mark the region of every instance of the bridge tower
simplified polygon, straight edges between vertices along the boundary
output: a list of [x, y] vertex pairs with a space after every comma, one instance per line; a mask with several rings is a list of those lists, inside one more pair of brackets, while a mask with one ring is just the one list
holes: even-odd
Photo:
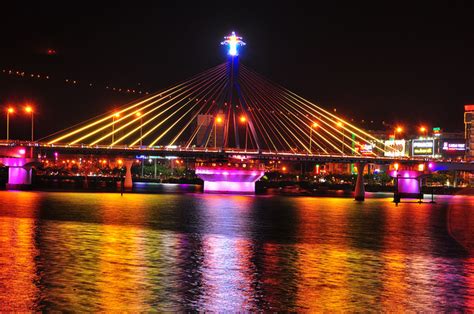
[[[257, 149], [260, 150], [260, 146], [256, 131], [253, 123], [249, 118], [249, 107], [245, 99], [242, 94], [239, 82], [239, 58], [238, 47], [246, 45], [246, 43], [232, 31], [231, 35], [224, 37], [224, 41], [220, 44], [228, 46], [228, 58], [227, 69], [228, 81], [226, 90], [225, 103], [218, 106], [213, 118], [219, 121], [219, 123], [214, 122], [214, 144], [221, 149], [232, 145], [230, 134], [234, 134], [234, 142], [236, 148], [240, 148], [240, 143], [238, 126], [240, 117], [238, 116], [243, 114], [249, 131], [255, 142]], [[228, 168], [221, 168], [197, 166], [196, 173], [204, 182], [204, 192], [245, 193], [255, 193], [255, 182], [263, 176], [264, 172], [260, 169], [248, 169], [236, 167]], [[207, 118], [202, 115], [201, 119]], [[223, 136], [220, 136], [222, 131]]]
[[[239, 80], [239, 56], [238, 47], [246, 45], [242, 38], [236, 35], [233, 31], [231, 35], [224, 37], [224, 41], [220, 44], [228, 46], [228, 60], [227, 71], [228, 75], [227, 102], [227, 112], [224, 112], [228, 118], [225, 122], [224, 131], [224, 136], [223, 147], [228, 146], [230, 139], [229, 132], [231, 121], [233, 126], [234, 139], [236, 148], [240, 148], [240, 144], [238, 128], [239, 110], [236, 109], [240, 108], [245, 117], [249, 117], [249, 107], [244, 97], [243, 98]], [[256, 146], [260, 151], [260, 143], [252, 120], [247, 118], [245, 123], [248, 123], [248, 128], [254, 141]]]

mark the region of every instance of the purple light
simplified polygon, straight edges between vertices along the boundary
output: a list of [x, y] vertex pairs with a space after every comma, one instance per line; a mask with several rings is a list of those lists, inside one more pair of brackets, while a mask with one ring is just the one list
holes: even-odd
[[222, 181], [204, 181], [204, 192], [220, 192], [243, 193], [255, 193], [255, 182], [242, 182]]
[[398, 192], [403, 193], [416, 193], [414, 194], [420, 193], [419, 179], [418, 179], [422, 172], [411, 170], [402, 170], [398, 171], [393, 171], [389, 174], [393, 177], [398, 177]]
[[247, 193], [255, 193], [255, 182], [261, 178], [264, 174], [264, 171], [260, 171], [239, 169], [225, 169], [227, 170], [220, 169], [201, 167], [196, 167], [196, 175], [204, 181], [204, 192], [216, 192]]
[[9, 167], [8, 172], [9, 170], [9, 174], [8, 183], [14, 185], [18, 185], [20, 184], [27, 185], [31, 184], [31, 175], [30, 171], [20, 167]]

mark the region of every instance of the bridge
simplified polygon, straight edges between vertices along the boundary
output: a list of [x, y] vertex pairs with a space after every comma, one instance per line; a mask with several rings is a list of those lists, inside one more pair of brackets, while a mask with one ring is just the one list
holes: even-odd
[[[276, 160], [323, 163], [327, 162], [352, 163], [356, 165], [358, 174], [355, 199], [364, 200], [363, 170], [366, 164], [403, 164], [409, 169], [421, 163], [426, 164], [426, 171], [436, 171], [442, 165], [435, 160], [415, 158], [385, 156], [400, 156], [400, 151], [391, 146], [386, 147], [384, 142], [332, 112], [312, 102], [265, 78], [239, 62], [238, 48], [246, 44], [234, 32], [220, 43], [229, 47], [227, 61], [177, 84], [122, 106], [111, 112], [107, 112], [33, 142], [5, 141], [0, 143], [0, 147], [13, 153], [2, 155], [16, 158], [33, 157], [37, 154], [48, 154], [55, 153], [119, 156], [127, 158], [126, 186], [131, 187], [130, 161], [137, 155], [173, 156], [210, 161], [214, 159], [227, 160], [233, 159], [262, 161]], [[254, 182], [264, 174], [240, 168], [230, 169], [233, 176], [227, 175], [228, 171], [210, 169], [196, 166], [196, 174], [204, 179], [204, 190], [252, 192]], [[470, 171], [474, 169], [473, 164], [459, 163], [444, 163], [443, 169]], [[362, 145], [373, 148], [368, 152], [361, 151]], [[5, 166], [12, 161], [0, 160]], [[14, 154], [23, 151], [25, 156]]]

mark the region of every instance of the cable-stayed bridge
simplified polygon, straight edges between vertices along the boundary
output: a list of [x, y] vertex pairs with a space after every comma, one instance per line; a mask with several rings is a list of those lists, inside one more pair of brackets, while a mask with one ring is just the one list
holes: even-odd
[[[33, 148], [37, 151], [58, 151], [68, 153], [134, 157], [139, 154], [154, 154], [164, 156], [177, 156], [211, 161], [215, 159], [232, 159], [265, 161], [271, 159], [294, 161], [335, 162], [355, 163], [360, 174], [366, 163], [378, 163], [387, 164], [399, 161], [410, 164], [429, 161], [402, 157], [383, 157], [387, 155], [398, 156], [399, 152], [392, 146], [386, 147], [383, 142], [362, 129], [322, 107], [265, 78], [239, 62], [238, 47], [246, 44], [233, 33], [221, 43], [229, 46], [229, 56], [227, 61], [168, 88], [152, 94], [68, 128], [34, 142], [18, 143], [13, 145]], [[231, 185], [227, 182], [252, 181], [257, 180], [263, 175], [263, 171], [243, 169], [213, 170], [203, 166], [195, 172], [202, 173], [209, 180], [213, 174], [231, 190], [240, 190], [238, 184]], [[360, 151], [361, 145], [369, 145], [373, 148], [369, 156]], [[127, 171], [128, 185], [132, 179]], [[235, 176], [231, 180], [228, 170]], [[248, 186], [245, 191], [253, 189]]]

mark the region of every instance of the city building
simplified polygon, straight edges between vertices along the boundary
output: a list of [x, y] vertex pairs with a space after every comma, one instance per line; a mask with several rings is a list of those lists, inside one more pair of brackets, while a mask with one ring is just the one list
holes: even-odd
[[466, 150], [466, 159], [469, 160], [473, 160], [474, 158], [474, 104], [467, 104], [469, 105], [465, 105], [464, 121], [465, 127], [465, 132]]

